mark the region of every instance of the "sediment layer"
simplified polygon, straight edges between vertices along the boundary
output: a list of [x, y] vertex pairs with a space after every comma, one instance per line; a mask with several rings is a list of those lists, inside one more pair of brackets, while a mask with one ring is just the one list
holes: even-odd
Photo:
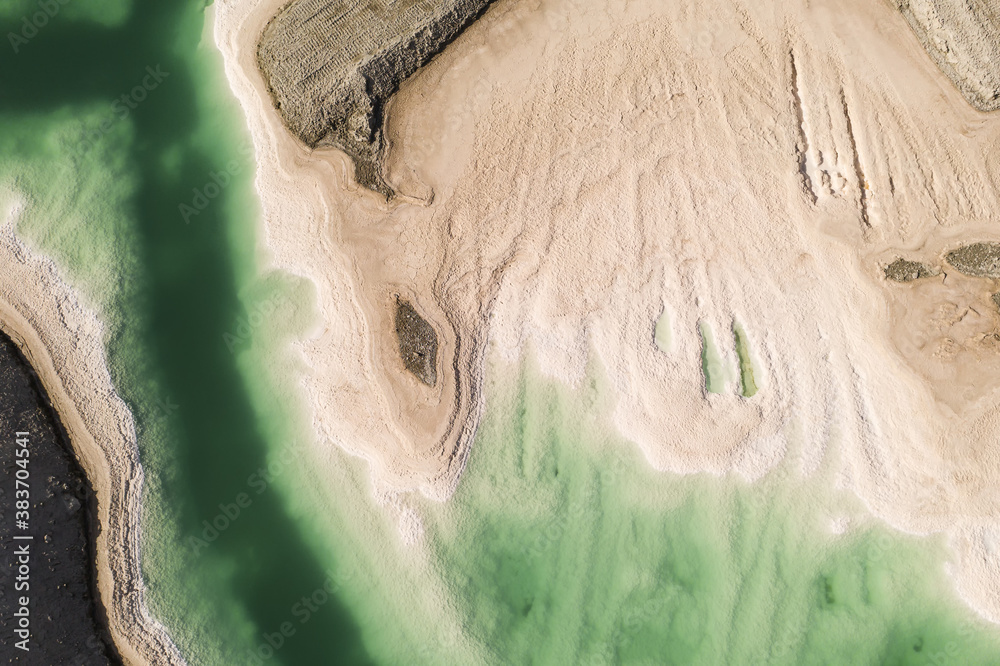
[[381, 163], [385, 147], [382, 127], [385, 105], [403, 81], [434, 57], [485, 9], [492, 0], [410, 0], [369, 2], [361, 0], [292, 0], [266, 25], [257, 48], [257, 59], [274, 103], [290, 131], [309, 147], [328, 145], [344, 150], [355, 162], [355, 177], [361, 185], [391, 197], [392, 191], [384, 180]]
[[932, 60], [948, 76], [970, 104], [978, 110], [988, 112], [1000, 109], [1000, 6], [993, 0], [895, 0], [898, 8]]

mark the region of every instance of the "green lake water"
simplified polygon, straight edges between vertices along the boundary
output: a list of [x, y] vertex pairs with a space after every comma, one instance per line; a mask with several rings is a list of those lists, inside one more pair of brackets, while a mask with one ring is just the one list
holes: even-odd
[[[146, 478], [143, 564], [149, 602], [191, 664], [946, 664], [1000, 664], [998, 636], [960, 605], [942, 568], [947, 554], [941, 538], [907, 538], [870, 522], [856, 500], [836, 490], [826, 474], [800, 479], [790, 461], [753, 486], [735, 478], [683, 477], [653, 472], [634, 446], [609, 434], [610, 404], [595, 367], [590, 384], [573, 392], [540, 377], [529, 360], [520, 368], [492, 365], [487, 380], [488, 412], [454, 499], [444, 505], [409, 496], [401, 505], [423, 516], [423, 540], [404, 545], [388, 509], [375, 502], [367, 465], [332, 448], [322, 461], [304, 448], [309, 420], [288, 341], [303, 335], [317, 319], [312, 285], [284, 274], [261, 274], [254, 260], [258, 216], [252, 188], [253, 165], [241, 116], [222, 75], [220, 58], [205, 36], [204, 5], [196, 2], [93, 2], [70, 0], [26, 39], [24, 19], [39, 10], [34, 2], [10, 3], [0, 14], [4, 43], [0, 45], [0, 196], [23, 195], [31, 202], [17, 230], [30, 244], [52, 257], [107, 324], [106, 343], [115, 385], [135, 414]], [[830, 507], [855, 518], [861, 526], [839, 537], [828, 530]]]

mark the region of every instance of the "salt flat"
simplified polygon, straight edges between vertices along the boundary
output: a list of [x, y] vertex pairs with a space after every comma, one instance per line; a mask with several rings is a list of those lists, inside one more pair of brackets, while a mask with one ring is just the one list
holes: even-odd
[[[839, 479], [891, 525], [916, 533], [947, 532], [954, 551], [952, 570], [960, 591], [984, 616], [1000, 622], [1000, 561], [991, 546], [995, 540], [1000, 462], [991, 450], [1000, 414], [1000, 313], [992, 299], [996, 280], [962, 275], [944, 259], [949, 251], [971, 242], [997, 240], [999, 122], [989, 109], [992, 44], [962, 36], [989, 30], [990, 15], [946, 23], [958, 65], [946, 76], [911, 26], [915, 19], [889, 4], [850, 2], [754, 3], [724, 0], [663, 6], [657, 2], [501, 1], [405, 84], [386, 108], [386, 181], [402, 196], [391, 204], [355, 183], [352, 162], [337, 149], [309, 149], [283, 127], [256, 64], [257, 40], [280, 3], [218, 3], [215, 35], [256, 144], [266, 262], [315, 282], [323, 323], [301, 347], [316, 433], [370, 460], [381, 485], [446, 499], [458, 482], [481, 412], [482, 358], [488, 347], [513, 360], [531, 345], [545, 373], [574, 386], [583, 380], [588, 359], [600, 359], [615, 393], [614, 423], [656, 469], [760, 477], [783, 457], [790, 428], [806, 436], [803, 470], [814, 469], [830, 440], [844, 449]], [[397, 297], [413, 303], [440, 335], [438, 383], [428, 387], [406, 371], [395, 343], [392, 314]], [[719, 393], [706, 392], [699, 328], [711, 326], [729, 379]], [[742, 396], [733, 322], [740, 324], [754, 364], [755, 396]], [[935, 274], [905, 283], [886, 280], [885, 268], [899, 258], [935, 267]], [[665, 307], [670, 311], [670, 351], [655, 346], [653, 328]]]

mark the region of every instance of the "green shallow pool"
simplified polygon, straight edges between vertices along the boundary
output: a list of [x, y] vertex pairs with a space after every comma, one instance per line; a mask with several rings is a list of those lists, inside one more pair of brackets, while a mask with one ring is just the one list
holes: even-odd
[[[794, 456], [756, 485], [735, 478], [683, 477], [653, 472], [633, 445], [605, 434], [597, 388], [573, 394], [539, 378], [529, 365], [518, 374], [507, 368], [491, 381], [489, 412], [454, 502], [436, 511], [432, 540], [437, 562], [475, 634], [490, 648], [494, 663], [587, 664], [984, 664], [1000, 662], [998, 635], [961, 604], [942, 568], [947, 553], [941, 539], [902, 536], [872, 521], [857, 499], [833, 488], [829, 471], [805, 479], [795, 469]], [[851, 520], [858, 526], [842, 536], [830, 529], [833, 516]]]

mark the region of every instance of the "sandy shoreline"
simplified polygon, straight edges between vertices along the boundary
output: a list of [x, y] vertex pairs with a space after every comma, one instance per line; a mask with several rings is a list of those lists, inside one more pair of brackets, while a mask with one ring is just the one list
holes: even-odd
[[[476, 329], [456, 320], [456, 314], [425, 295], [432, 290], [433, 276], [421, 275], [419, 282], [398, 278], [380, 252], [349, 252], [355, 244], [382, 244], [378, 231], [343, 223], [344, 219], [363, 220], [425, 207], [404, 196], [403, 203], [388, 207], [381, 196], [365, 190], [352, 181], [353, 167], [344, 155], [331, 149], [309, 152], [289, 136], [275, 113], [256, 65], [256, 38], [282, 2], [269, 0], [251, 7], [216, 6], [216, 40], [225, 57], [226, 74], [247, 116], [258, 164], [257, 191], [261, 195], [264, 247], [261, 264], [267, 269], [278, 268], [309, 278], [316, 286], [325, 316], [319, 336], [302, 344], [314, 374], [307, 381], [314, 412], [328, 415], [318, 423], [319, 434], [368, 459], [388, 486], [408, 490], [418, 486], [427, 495], [443, 499], [452, 492], [463, 466], [481, 406], [478, 381], [466, 381], [465, 368], [481, 366], [483, 346]], [[397, 296], [413, 302], [421, 315], [435, 327], [439, 337], [438, 383], [433, 387], [426, 386], [403, 370], [394, 336], [373, 332], [392, 327], [391, 307]], [[348, 200], [319, 196], [287, 198], [299, 188], [318, 193], [327, 191], [332, 183], [355, 194]], [[239, 31], [225, 29], [235, 21], [239, 21]], [[380, 372], [381, 367], [393, 367], [393, 373]], [[408, 277], [415, 272], [404, 267]]]
[[[532, 345], [545, 373], [579, 387], [590, 359], [598, 359], [617, 397], [614, 422], [658, 470], [760, 476], [793, 451], [808, 475], [831, 450], [841, 459], [840, 477], [882, 520], [912, 533], [945, 532], [954, 550], [952, 570], [960, 593], [986, 618], [1000, 622], [1000, 555], [992, 547], [1000, 514], [1000, 464], [988, 454], [990, 435], [1000, 423], [1000, 356], [988, 341], [1000, 327], [998, 312], [980, 307], [996, 284], [960, 278], [952, 270], [908, 286], [886, 283], [881, 267], [899, 257], [940, 264], [944, 252], [963, 241], [996, 239], [1000, 120], [974, 110], [934, 64], [895, 7], [856, 2], [785, 5], [718, 1], [696, 8], [662, 8], [656, 3], [500, 2], [438, 58], [404, 85], [387, 114], [388, 180], [409, 199], [389, 208], [352, 183], [350, 163], [334, 150], [306, 151], [281, 126], [253, 62], [256, 39], [281, 0], [215, 4], [215, 38], [256, 147], [262, 215], [262, 265], [306, 277], [315, 284], [323, 322], [301, 347], [317, 435], [371, 461], [378, 488], [447, 499], [456, 484], [481, 412], [482, 357], [487, 347], [514, 361]], [[442, 335], [443, 390], [426, 390], [405, 374], [395, 353], [387, 303], [400, 292], [416, 301]], [[723, 394], [706, 394], [700, 364], [700, 326], [711, 326], [730, 376]], [[739, 397], [732, 332], [735, 321], [747, 331], [761, 391], [752, 400]], [[653, 326], [666, 307], [674, 344], [666, 354], [654, 345]]]
[[0, 233], [0, 265], [4, 266], [0, 289], [0, 326], [13, 339], [39, 376], [97, 497], [99, 531], [95, 550], [98, 586], [115, 644], [126, 665], [185, 663], [162, 625], [150, 616], [145, 604], [145, 594], [140, 567], [140, 523], [143, 476], [131, 414], [114, 389], [107, 368], [100, 321], [79, 302], [72, 288], [61, 279], [53, 262], [35, 255], [16, 238], [13, 231], [22, 206], [15, 191], [4, 193]]

